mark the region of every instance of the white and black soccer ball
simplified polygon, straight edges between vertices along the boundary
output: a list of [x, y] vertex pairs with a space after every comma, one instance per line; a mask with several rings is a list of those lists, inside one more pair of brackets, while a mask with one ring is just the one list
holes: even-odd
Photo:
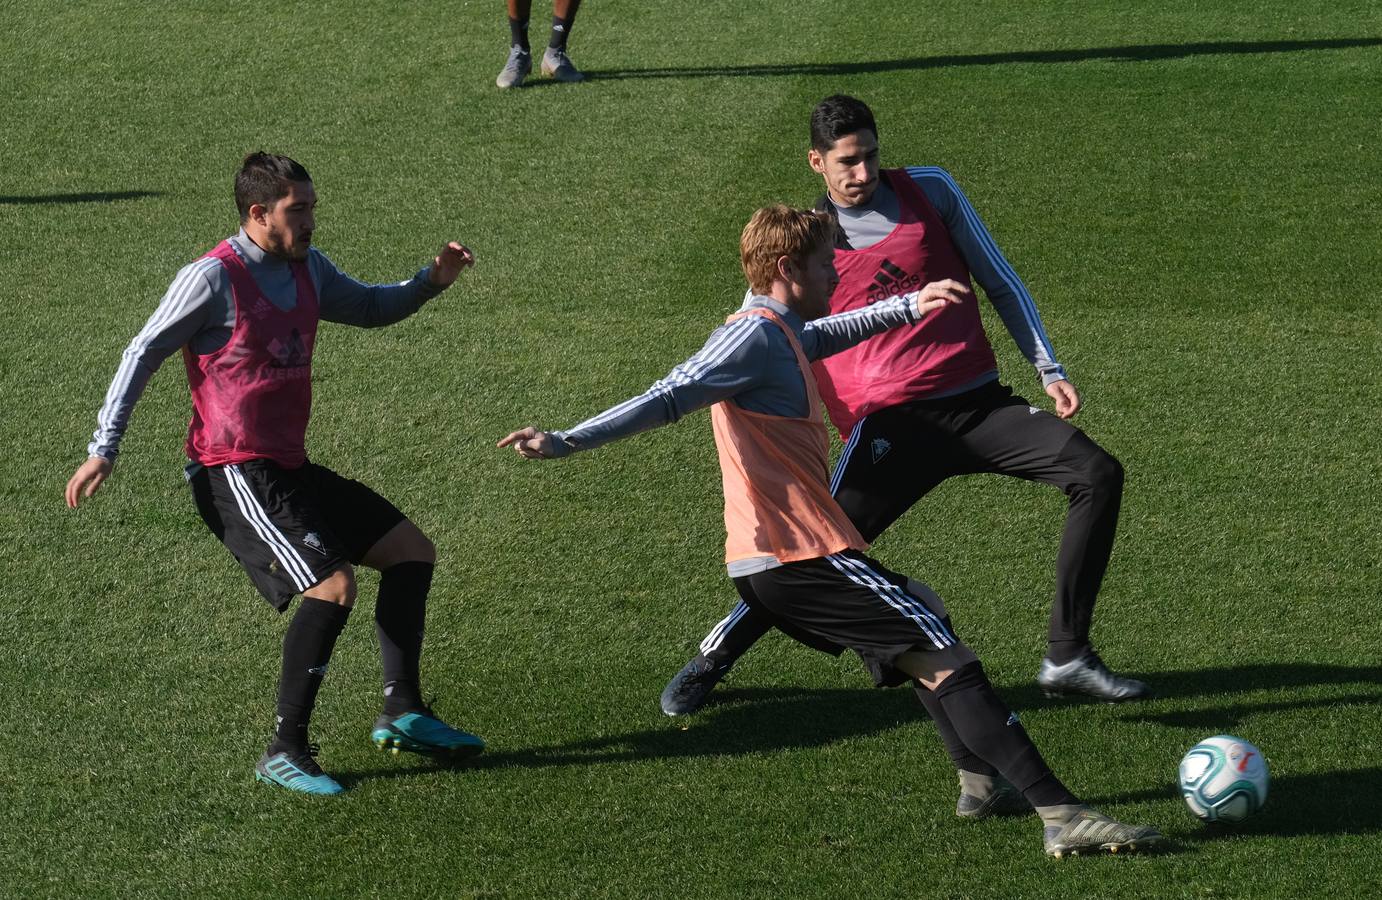
[[1227, 735], [1217, 735], [1203, 740], [1188, 751], [1179, 765], [1179, 785], [1182, 795], [1193, 814], [1207, 822], [1237, 823], [1242, 821], [1262, 807], [1267, 798], [1269, 777], [1266, 761], [1256, 746], [1240, 738]]

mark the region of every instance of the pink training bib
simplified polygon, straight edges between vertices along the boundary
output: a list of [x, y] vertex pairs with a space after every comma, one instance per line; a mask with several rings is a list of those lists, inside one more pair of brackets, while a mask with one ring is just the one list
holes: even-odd
[[294, 310], [284, 312], [266, 298], [229, 242], [224, 241], [206, 255], [220, 260], [230, 280], [236, 316], [235, 326], [227, 345], [207, 355], [195, 355], [185, 346], [183, 352], [194, 409], [185, 446], [189, 458], [204, 465], [232, 464], [259, 458], [270, 459], [290, 469], [305, 463], [305, 435], [311, 407], [311, 360], [319, 316], [318, 299], [305, 262], [290, 262], [298, 293]]
[[[975, 302], [946, 306], [929, 314], [919, 324], [894, 328], [813, 364], [830, 418], [844, 439], [860, 419], [874, 411], [969, 384], [997, 366]], [[841, 279], [831, 298], [831, 314], [841, 313], [918, 289], [931, 282], [948, 278], [970, 285], [970, 273], [933, 205], [904, 169], [883, 170], [882, 174], [899, 197], [900, 222], [891, 234], [878, 243], [864, 250], [835, 250], [834, 263]]]

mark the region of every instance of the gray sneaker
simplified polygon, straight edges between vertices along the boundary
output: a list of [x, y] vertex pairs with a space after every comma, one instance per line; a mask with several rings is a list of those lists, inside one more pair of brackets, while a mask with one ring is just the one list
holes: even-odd
[[1047, 825], [1044, 830], [1044, 849], [1047, 855], [1058, 858], [1105, 852], [1113, 854], [1134, 852], [1156, 848], [1165, 840], [1155, 828], [1125, 825], [1086, 806], [1061, 825]]
[[532, 62], [531, 53], [522, 49], [517, 45], [513, 45], [506, 63], [496, 79], [496, 84], [499, 88], [504, 89], [521, 86], [523, 82], [532, 69]]
[[660, 706], [667, 716], [678, 716], [691, 714], [703, 706], [709, 694], [730, 668], [730, 664], [718, 663], [699, 653], [683, 667], [666, 686], [660, 698]]
[[1036, 679], [1039, 686], [1048, 697], [1058, 697], [1068, 693], [1083, 693], [1110, 703], [1149, 697], [1152, 692], [1143, 681], [1113, 675], [1093, 649], [1088, 649], [1080, 657], [1058, 666], [1048, 658], [1043, 659]]
[[961, 776], [961, 793], [956, 804], [956, 816], [977, 820], [997, 816], [1007, 816], [1024, 815], [1032, 812], [1032, 807], [1020, 792], [1012, 785], [1000, 776], [993, 779], [992, 789], [982, 796], [965, 792], [965, 778]]
[[564, 50], [548, 47], [544, 54], [541, 65], [541, 73], [558, 81], [570, 83], [583, 81], [585, 77], [574, 65]]

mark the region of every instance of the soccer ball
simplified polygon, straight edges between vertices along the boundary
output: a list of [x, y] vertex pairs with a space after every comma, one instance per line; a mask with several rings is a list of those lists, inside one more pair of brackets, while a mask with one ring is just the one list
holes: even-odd
[[1239, 738], [1227, 735], [1217, 735], [1203, 740], [1188, 751], [1179, 765], [1179, 785], [1182, 795], [1193, 814], [1207, 822], [1239, 823], [1261, 807], [1267, 798], [1269, 778], [1266, 762], [1261, 753], [1255, 746]]

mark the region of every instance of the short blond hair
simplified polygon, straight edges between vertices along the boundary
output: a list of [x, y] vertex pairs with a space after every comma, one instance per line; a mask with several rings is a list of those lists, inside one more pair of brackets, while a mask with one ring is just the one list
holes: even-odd
[[823, 247], [833, 247], [835, 226], [830, 216], [822, 211], [794, 209], [781, 203], [757, 210], [744, 228], [741, 237], [741, 262], [751, 290], [755, 294], [767, 294], [778, 277], [777, 260], [784, 255], [798, 264]]

